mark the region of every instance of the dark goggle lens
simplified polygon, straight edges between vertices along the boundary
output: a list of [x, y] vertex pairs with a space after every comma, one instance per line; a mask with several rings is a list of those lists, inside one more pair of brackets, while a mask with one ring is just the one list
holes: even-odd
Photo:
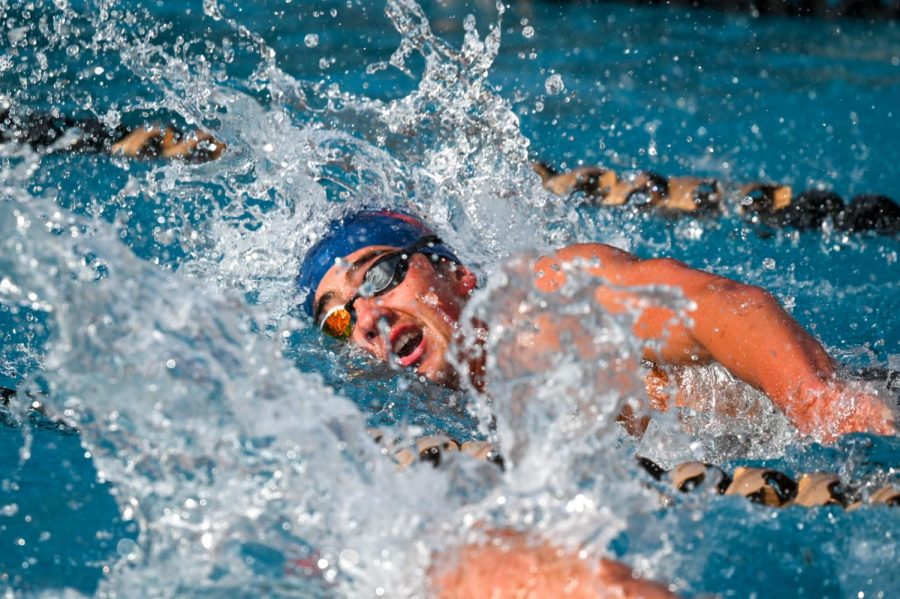
[[398, 253], [385, 258], [372, 266], [366, 273], [364, 279], [364, 287], [360, 289], [361, 294], [367, 296], [373, 296], [382, 294], [395, 287], [401, 282], [404, 272], [405, 256]]
[[346, 340], [351, 336], [354, 326], [354, 317], [352, 311], [353, 301], [358, 297], [373, 297], [386, 293], [401, 283], [404, 279], [409, 267], [409, 259], [411, 255], [418, 252], [432, 244], [441, 242], [436, 236], [426, 236], [407, 248], [385, 256], [375, 262], [364, 275], [363, 285], [355, 297], [347, 305], [335, 307], [327, 313], [321, 324], [321, 330], [328, 335], [341, 340]]
[[338, 339], [348, 339], [352, 333], [353, 327], [353, 319], [351, 314], [344, 306], [333, 308], [322, 321], [321, 330], [327, 334]]

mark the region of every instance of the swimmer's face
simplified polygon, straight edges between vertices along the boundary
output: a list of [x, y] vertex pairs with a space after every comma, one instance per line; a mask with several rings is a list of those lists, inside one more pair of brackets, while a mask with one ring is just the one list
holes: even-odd
[[[378, 296], [357, 298], [353, 304], [356, 315], [356, 323], [348, 341], [381, 360], [390, 360], [403, 367], [412, 368], [432, 382], [455, 387], [459, 378], [448, 361], [447, 353], [457, 329], [460, 316], [466, 301], [476, 284], [475, 275], [464, 266], [450, 263], [438, 264], [426, 255], [416, 253], [409, 257], [409, 269], [399, 285]], [[317, 326], [332, 307], [344, 305], [358, 292], [368, 268], [380, 257], [398, 248], [387, 246], [370, 246], [351, 253], [329, 270], [320, 283], [314, 297], [315, 315]]]

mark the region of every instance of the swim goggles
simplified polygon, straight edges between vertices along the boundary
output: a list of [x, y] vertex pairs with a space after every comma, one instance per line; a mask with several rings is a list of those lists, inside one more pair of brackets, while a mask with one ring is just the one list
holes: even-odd
[[437, 236], [429, 235], [421, 238], [405, 248], [387, 252], [372, 263], [364, 274], [363, 283], [347, 303], [333, 307], [326, 313], [320, 325], [320, 329], [330, 336], [344, 341], [351, 336], [356, 322], [356, 314], [352, 304], [360, 297], [375, 297], [383, 295], [394, 289], [403, 282], [408, 271], [411, 257], [417, 253], [429, 254], [425, 250], [430, 246], [442, 243]]

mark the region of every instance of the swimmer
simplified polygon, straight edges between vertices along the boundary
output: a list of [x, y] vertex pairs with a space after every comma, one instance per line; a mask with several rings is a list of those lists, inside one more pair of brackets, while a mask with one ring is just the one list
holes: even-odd
[[[787, 314], [772, 296], [760, 289], [697, 270], [670, 259], [642, 260], [611, 246], [593, 243], [569, 246], [536, 261], [534, 285], [548, 294], [560, 289], [566, 277], [561, 266], [581, 259], [590, 263], [589, 271], [616, 287], [598, 286], [594, 297], [600, 306], [615, 313], [643, 303], [632, 332], [646, 344], [643, 357], [654, 365], [648, 374], [648, 394], [657, 408], [680, 403], [679, 395], [672, 399], [657, 391], [662, 367], [719, 363], [743, 381], [766, 393], [801, 431], [828, 440], [853, 431], [896, 434], [894, 414], [877, 396], [852, 390], [836, 377], [833, 364], [821, 345]], [[467, 372], [459, 372], [447, 356], [458, 336], [463, 309], [479, 281], [425, 223], [411, 215], [385, 210], [360, 210], [335, 221], [302, 260], [296, 283], [305, 295], [302, 307], [324, 334], [356, 346], [380, 360], [392, 360], [437, 384], [456, 387], [467, 378], [476, 390], [484, 391], [486, 361], [483, 356], [461, 356]], [[653, 597], [671, 596], [665, 587], [635, 578], [628, 566], [608, 561], [592, 562], [571, 551], [519, 532], [493, 531], [484, 540], [437, 558], [431, 578], [439, 597], [540, 596], [594, 596]], [[641, 295], [638, 287], [661, 285], [679, 289], [696, 307], [684, 316]], [[550, 327], [539, 330], [528, 346], [547, 352], [559, 350], [560, 340]]]
[[[605, 244], [590, 243], [566, 247], [535, 262], [535, 287], [549, 294], [560, 289], [565, 281], [563, 266], [580, 260], [589, 265], [588, 271], [616, 287], [598, 286], [594, 298], [603, 309], [619, 313], [641, 305], [633, 332], [644, 344], [642, 357], [652, 365], [647, 376], [648, 394], [656, 407], [664, 409], [688, 400], [680, 393], [673, 399], [660, 392], [660, 379], [667, 380], [666, 366], [694, 366], [718, 362], [738, 378], [765, 393], [800, 431], [828, 441], [843, 433], [866, 431], [884, 434], [895, 434], [894, 415], [878, 396], [851, 389], [837, 377], [832, 363], [822, 346], [783, 310], [774, 298], [763, 290], [688, 267], [672, 259], [642, 259]], [[324, 333], [355, 345], [380, 360], [393, 360], [435, 383], [456, 388], [465, 377], [478, 391], [484, 391], [485, 356], [461, 356], [468, 370], [459, 373], [447, 355], [459, 333], [459, 321], [467, 300], [478, 284], [477, 277], [421, 220], [397, 212], [362, 210], [331, 223], [328, 231], [303, 259], [297, 281], [306, 296], [302, 307]], [[684, 316], [641, 295], [637, 287], [664, 286], [679, 290], [697, 306]], [[546, 353], [559, 349], [560, 340], [550, 327], [539, 328], [527, 346]]]

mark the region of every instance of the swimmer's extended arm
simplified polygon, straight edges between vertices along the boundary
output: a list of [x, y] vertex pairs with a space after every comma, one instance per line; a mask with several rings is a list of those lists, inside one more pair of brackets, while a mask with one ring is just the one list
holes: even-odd
[[[536, 265], [538, 288], [549, 291], [558, 289], [564, 280], [559, 264], [581, 259], [597, 263], [590, 271], [610, 282], [597, 290], [596, 299], [609, 311], [636, 310], [639, 314], [633, 330], [638, 337], [650, 341], [645, 350], [645, 358], [661, 364], [694, 365], [717, 361], [741, 379], [766, 393], [802, 432], [829, 438], [836, 434], [857, 431], [870, 431], [886, 434], [895, 433], [892, 413], [877, 398], [862, 393], [847, 398], [848, 393], [835, 379], [834, 367], [821, 345], [787, 314], [773, 297], [762, 289], [694, 269], [672, 259], [642, 260], [613, 247], [599, 244], [583, 244], [563, 249], [554, 256], [541, 259]], [[652, 304], [638, 292], [630, 292], [629, 287], [662, 285], [679, 288], [696, 307], [685, 314], [678, 314], [670, 308]]]

